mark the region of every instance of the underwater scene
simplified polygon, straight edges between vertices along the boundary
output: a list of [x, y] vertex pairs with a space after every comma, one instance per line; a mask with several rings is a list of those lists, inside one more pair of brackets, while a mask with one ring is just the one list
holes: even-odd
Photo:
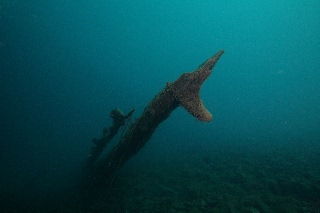
[[217, 0], [149, 0], [121, 1], [99, 0], [60, 0], [50, 1], [28, 0], [0, 0], [0, 213], [72, 213], [311, 213], [320, 213], [320, 0], [227, 1]]

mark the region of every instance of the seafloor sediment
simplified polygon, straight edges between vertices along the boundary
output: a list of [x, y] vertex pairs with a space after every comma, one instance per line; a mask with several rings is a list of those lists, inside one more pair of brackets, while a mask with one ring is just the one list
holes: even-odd
[[119, 179], [113, 182], [112, 188], [107, 195], [101, 191], [99, 198], [91, 206], [99, 212], [162, 212], [177, 213], [190, 212], [194, 213], [207, 212], [221, 212], [225, 213], [248, 212], [252, 213], [265, 212], [291, 212], [320, 212], [320, 158], [318, 153], [283, 152], [283, 150], [264, 152], [220, 151], [213, 152], [196, 153], [183, 159], [169, 160], [162, 162], [152, 162], [147, 165], [134, 166], [133, 164], [127, 166], [118, 174]]
[[[234, 149], [230, 151], [230, 147], [193, 150], [181, 152], [179, 158], [164, 152], [165, 157], [149, 158], [143, 152], [134, 158], [123, 167], [112, 181], [107, 183], [105, 187], [100, 186], [90, 191], [91, 195], [87, 197], [82, 195], [75, 189], [60, 192], [51, 198], [45, 203], [27, 203], [21, 202], [7, 208], [0, 212], [83, 212], [102, 213], [106, 212], [125, 213], [151, 213], [155, 212], [164, 213], [272, 213], [316, 213], [320, 212], [320, 154], [317, 148], [302, 151], [298, 149], [291, 151], [285, 149], [259, 150]], [[151, 160], [146, 161], [146, 157]]]

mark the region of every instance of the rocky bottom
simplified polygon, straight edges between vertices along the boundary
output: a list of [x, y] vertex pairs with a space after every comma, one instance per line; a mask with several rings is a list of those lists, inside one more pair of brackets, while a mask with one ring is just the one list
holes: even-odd
[[271, 212], [292, 213], [299, 212], [320, 213], [320, 156], [319, 151], [313, 150], [305, 152], [296, 151], [284, 153], [281, 149], [274, 151], [250, 151], [210, 150], [206, 149], [205, 151], [196, 151], [184, 157], [153, 158], [146, 162], [146, 156], [133, 158], [125, 167], [120, 170], [115, 178], [108, 184], [108, 188], [102, 187], [89, 191], [82, 191], [83, 195], [87, 193], [93, 195], [88, 197], [79, 194], [75, 189], [59, 193], [59, 198], [55, 195], [45, 203], [18, 204], [12, 207], [10, 211], [0, 211], [1, 212], [73, 212], [98, 213], [102, 212], [127, 213], [133, 212], [146, 213], [150, 212], [179, 213], [203, 213], [207, 212], [222, 213], [267, 213]]

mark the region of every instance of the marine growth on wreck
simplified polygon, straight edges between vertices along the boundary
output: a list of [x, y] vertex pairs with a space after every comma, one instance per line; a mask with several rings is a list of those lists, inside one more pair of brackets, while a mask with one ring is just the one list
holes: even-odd
[[221, 50], [215, 54], [200, 65], [197, 69], [192, 72], [183, 73], [177, 80], [171, 83], [167, 83], [164, 89], [151, 100], [144, 110], [141, 116], [131, 125], [115, 147], [110, 152], [105, 159], [98, 159], [105, 146], [117, 133], [119, 128], [125, 124], [126, 120], [130, 118], [134, 110], [132, 110], [126, 115], [118, 109], [113, 110], [110, 115], [113, 120], [113, 125], [103, 131], [103, 135], [101, 139], [93, 139], [94, 145], [91, 153], [88, 158], [86, 168], [88, 178], [96, 180], [106, 180], [114, 175], [118, 169], [141, 149], [150, 138], [160, 123], [167, 119], [170, 115], [177, 107], [181, 106], [198, 120], [208, 122], [212, 120], [212, 115], [205, 107], [200, 97], [200, 90], [203, 83], [210, 75], [215, 65], [225, 51]]

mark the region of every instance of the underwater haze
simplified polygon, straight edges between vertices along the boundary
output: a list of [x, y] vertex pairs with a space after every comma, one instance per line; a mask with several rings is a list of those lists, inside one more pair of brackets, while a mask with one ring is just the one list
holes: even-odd
[[[48, 1], [26, 0], [0, 0], [0, 212], [181, 212], [320, 212], [320, 0], [227, 1], [219, 0], [166, 0], [158, 1], [62, 0]], [[193, 71], [208, 58], [221, 49], [225, 51], [201, 89], [201, 97], [206, 107], [213, 115], [213, 120], [208, 123], [198, 121], [180, 106], [157, 129], [146, 145], [118, 171], [115, 177], [102, 187], [86, 189], [83, 185], [83, 167], [93, 145], [92, 139], [102, 137], [102, 129], [111, 126], [110, 111], [119, 107], [125, 114], [135, 107], [132, 117], [133, 121], [140, 116], [146, 106], [165, 86], [167, 82], [172, 82], [185, 72]], [[104, 157], [119, 140], [125, 129], [121, 129], [105, 150]]]

